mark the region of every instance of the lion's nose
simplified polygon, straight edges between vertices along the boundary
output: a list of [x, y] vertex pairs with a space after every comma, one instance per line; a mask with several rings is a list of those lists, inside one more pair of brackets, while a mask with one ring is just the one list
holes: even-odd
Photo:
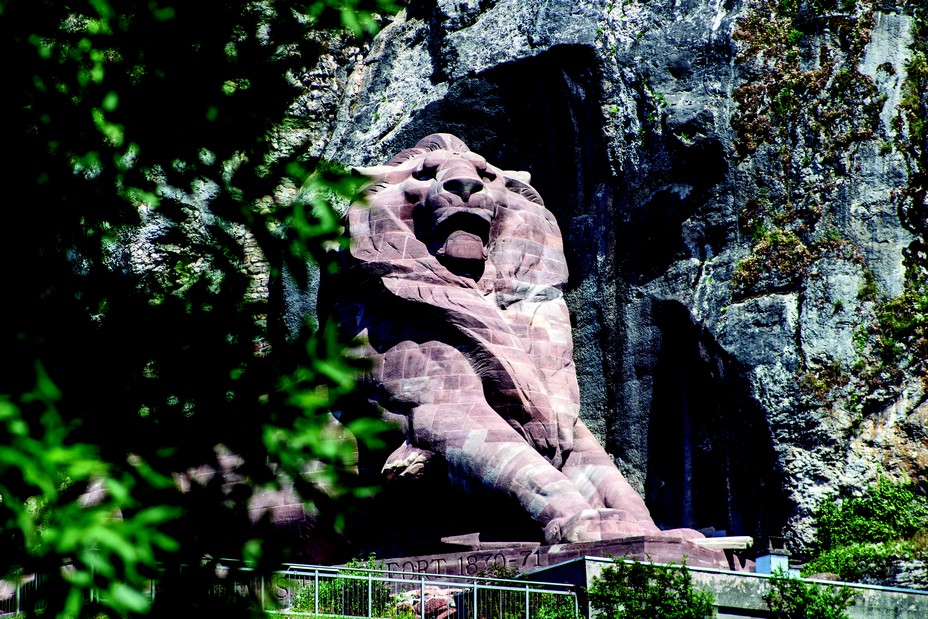
[[462, 200], [466, 202], [472, 194], [479, 192], [484, 188], [484, 184], [478, 178], [462, 177], [445, 180], [442, 184], [442, 188], [444, 191], [458, 195]]

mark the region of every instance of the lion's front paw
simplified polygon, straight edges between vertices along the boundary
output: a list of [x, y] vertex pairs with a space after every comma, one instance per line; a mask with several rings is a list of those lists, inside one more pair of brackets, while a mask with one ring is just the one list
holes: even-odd
[[405, 442], [402, 446], [393, 452], [387, 459], [382, 469], [382, 474], [386, 480], [399, 479], [414, 479], [422, 477], [429, 462], [434, 454]]
[[641, 523], [632, 519], [630, 514], [621, 510], [609, 509], [587, 509], [569, 517], [555, 519], [548, 523], [545, 529], [545, 538], [547, 543], [566, 543], [607, 540], [646, 535], [658, 534], [659, 530], [650, 523]]

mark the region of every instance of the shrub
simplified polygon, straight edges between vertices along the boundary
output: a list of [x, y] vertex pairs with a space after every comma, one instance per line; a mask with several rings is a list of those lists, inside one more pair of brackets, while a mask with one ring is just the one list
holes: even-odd
[[847, 581], [858, 581], [864, 576], [875, 578], [889, 577], [896, 559], [921, 556], [925, 554], [924, 532], [928, 529], [928, 500], [915, 494], [912, 482], [895, 482], [881, 477], [876, 483], [870, 486], [862, 496], [838, 500], [833, 496], [826, 497], [816, 510], [815, 519], [817, 530], [818, 554], [802, 569], [805, 574], [832, 572]]
[[734, 282], [743, 292], [757, 285], [763, 276], [771, 274], [780, 279], [791, 281], [805, 274], [806, 270], [812, 259], [812, 253], [793, 231], [777, 228], [764, 233], [752, 250], [751, 255], [739, 262], [733, 275]]
[[911, 537], [928, 525], [928, 501], [923, 497], [915, 495], [912, 482], [894, 482], [881, 476], [862, 496], [835, 501], [835, 497], [827, 497], [819, 506], [815, 515], [819, 552], [824, 552], [845, 546], [893, 541]]
[[910, 557], [918, 553], [914, 544], [908, 541], [895, 541], [876, 543], [853, 544], [832, 549], [822, 553], [804, 566], [803, 574], [831, 573], [838, 575], [842, 580], [851, 582], [858, 581], [865, 575], [872, 577], [889, 577], [895, 559]]
[[848, 619], [847, 609], [856, 603], [856, 594], [845, 586], [820, 585], [797, 578], [790, 577], [780, 570], [770, 580], [770, 589], [763, 597], [774, 619]]
[[598, 616], [604, 619], [636, 619], [641, 616], [653, 619], [701, 619], [712, 616], [714, 599], [711, 593], [699, 590], [693, 586], [691, 576], [685, 564], [680, 566], [647, 564], [635, 561], [616, 559], [613, 565], [605, 568], [600, 576], [595, 578], [589, 592], [589, 604], [599, 612]]

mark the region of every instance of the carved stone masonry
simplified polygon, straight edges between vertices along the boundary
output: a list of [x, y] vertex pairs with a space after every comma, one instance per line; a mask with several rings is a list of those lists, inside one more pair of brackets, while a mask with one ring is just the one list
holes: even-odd
[[456, 488], [476, 488], [510, 498], [540, 527], [546, 543], [593, 541], [659, 532], [645, 505], [579, 417], [579, 398], [568, 311], [560, 289], [568, 277], [560, 230], [525, 172], [502, 171], [471, 150], [459, 139], [449, 134], [434, 134], [395, 156], [384, 165], [360, 170], [373, 179], [367, 191], [369, 203], [352, 205], [348, 214], [352, 244], [336, 311], [342, 326], [361, 342], [362, 354], [371, 361], [369, 402], [403, 430], [405, 441], [383, 461], [381, 472], [386, 479], [422, 477], [437, 458]]

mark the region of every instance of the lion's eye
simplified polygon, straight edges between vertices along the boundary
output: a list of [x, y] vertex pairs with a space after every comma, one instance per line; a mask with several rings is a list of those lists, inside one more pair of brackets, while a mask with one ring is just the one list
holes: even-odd
[[428, 166], [424, 166], [413, 173], [413, 178], [422, 181], [431, 180], [435, 178], [436, 168]]
[[489, 182], [496, 180], [497, 174], [492, 171], [488, 169], [480, 170], [480, 174], [483, 179]]

